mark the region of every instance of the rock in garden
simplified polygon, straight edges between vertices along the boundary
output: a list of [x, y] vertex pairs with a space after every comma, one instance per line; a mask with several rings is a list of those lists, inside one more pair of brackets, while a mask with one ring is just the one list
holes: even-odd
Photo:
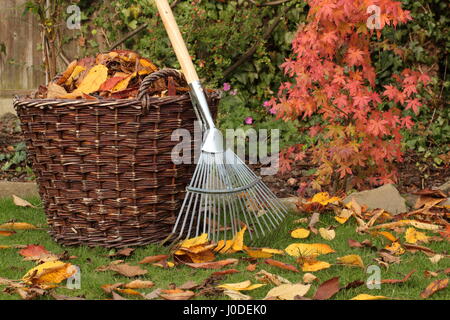
[[343, 200], [344, 204], [345, 204], [351, 201], [351, 199], [355, 199], [358, 204], [367, 206], [369, 210], [380, 208], [392, 214], [398, 214], [403, 213], [408, 211], [405, 200], [400, 194], [393, 184], [388, 184], [378, 188], [370, 190], [359, 192], [353, 193], [348, 196]]

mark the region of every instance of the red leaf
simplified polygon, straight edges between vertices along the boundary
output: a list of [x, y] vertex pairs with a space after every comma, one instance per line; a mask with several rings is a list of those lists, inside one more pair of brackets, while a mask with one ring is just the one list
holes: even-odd
[[45, 248], [45, 247], [38, 245], [28, 245], [27, 247], [19, 251], [19, 254], [25, 257], [34, 257], [36, 258], [41, 256], [45, 254], [49, 254], [49, 253]]
[[111, 91], [118, 83], [126, 78], [127, 77], [112, 77], [108, 79], [100, 86], [99, 91]]
[[340, 277], [334, 277], [320, 284], [313, 298], [313, 299], [318, 300], [326, 300], [330, 298], [340, 291], [339, 278]]

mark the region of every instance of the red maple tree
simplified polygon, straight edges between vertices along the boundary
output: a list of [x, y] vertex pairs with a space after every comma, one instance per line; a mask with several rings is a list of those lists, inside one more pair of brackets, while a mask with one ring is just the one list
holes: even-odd
[[[394, 165], [395, 161], [402, 161], [401, 138], [401, 128], [410, 129], [414, 123], [406, 110], [410, 109], [417, 115], [422, 104], [419, 92], [431, 79], [425, 74], [407, 69], [393, 76], [392, 83], [377, 89], [376, 80], [377, 75], [371, 59], [371, 43], [381, 36], [381, 30], [386, 26], [394, 27], [411, 19], [409, 11], [402, 9], [400, 1], [387, 0], [308, 0], [310, 8], [306, 24], [300, 27], [292, 43], [293, 56], [281, 65], [285, 73], [291, 80], [281, 84], [277, 98], [272, 98], [271, 104], [276, 110], [278, 117], [287, 121], [295, 119], [306, 119], [317, 114], [321, 116], [321, 124], [313, 126], [308, 130], [311, 136], [320, 135], [317, 144], [311, 147], [312, 151], [313, 161], [319, 167], [312, 182], [314, 188], [318, 189], [336, 179], [342, 181], [341, 188], [350, 181], [352, 186], [360, 186], [368, 182], [373, 185], [396, 182], [397, 172]], [[302, 146], [297, 145], [290, 148], [282, 154], [280, 165], [281, 170], [288, 170], [293, 161], [302, 157]], [[378, 7], [379, 16], [374, 17], [368, 8], [374, 5]], [[374, 30], [369, 27], [368, 20], [372, 18], [379, 23]]]

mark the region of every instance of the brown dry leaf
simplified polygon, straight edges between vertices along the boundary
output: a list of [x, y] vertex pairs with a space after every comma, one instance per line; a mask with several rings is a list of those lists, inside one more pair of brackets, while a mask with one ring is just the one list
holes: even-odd
[[267, 264], [277, 267], [282, 269], [291, 271], [295, 272], [299, 272], [299, 270], [294, 266], [277, 260], [271, 259], [266, 259], [264, 262]]
[[155, 255], [153, 256], [149, 256], [142, 259], [139, 263], [140, 264], [153, 263], [158, 262], [164, 260], [165, 260], [170, 256], [166, 255]]
[[426, 278], [433, 277], [437, 277], [439, 274], [436, 272], [431, 271], [427, 270], [425, 272], [424, 270], [424, 275]]
[[109, 294], [110, 294], [116, 289], [124, 285], [122, 284], [124, 283], [117, 283], [115, 284], [106, 284], [101, 286], [101, 289], [105, 292]]
[[125, 248], [121, 249], [115, 253], [109, 255], [109, 257], [127, 257], [131, 255], [134, 251], [136, 249], [130, 248]]
[[165, 269], [171, 268], [175, 267], [175, 264], [173, 262], [165, 260], [163, 260], [157, 263], [154, 263], [151, 265], [155, 266]]
[[354, 198], [351, 198], [351, 201], [349, 202], [345, 205], [347, 208], [352, 210], [356, 215], [361, 217], [362, 209], [362, 208]]
[[340, 291], [339, 278], [340, 277], [334, 277], [320, 284], [313, 298], [313, 299], [318, 300], [326, 300], [330, 298]]
[[336, 235], [335, 230], [328, 228], [320, 228], [319, 231], [319, 233], [323, 239], [328, 240], [330, 241], [334, 239]]
[[319, 279], [314, 275], [311, 273], [305, 273], [303, 276], [303, 282], [307, 284], [311, 283]]
[[53, 292], [50, 293], [50, 294], [55, 300], [59, 300], [61, 301], [65, 300], [70, 301], [72, 300], [77, 301], [86, 300], [85, 298], [81, 297], [76, 297], [63, 295], [57, 294]]
[[319, 221], [320, 217], [320, 213], [318, 212], [314, 212], [311, 217], [309, 222], [308, 227], [314, 234], [318, 234], [318, 230], [315, 227], [315, 226]]
[[129, 300], [123, 297], [117, 293], [113, 291], [112, 294], [113, 300]]
[[238, 291], [234, 290], [226, 290], [222, 293], [224, 294], [231, 298], [233, 300], [251, 300], [252, 298], [251, 296], [245, 295]]
[[436, 292], [444, 289], [447, 288], [449, 281], [449, 279], [447, 278], [445, 279], [439, 279], [432, 282], [421, 292], [420, 296], [425, 299], [429, 297], [435, 293]]
[[416, 272], [416, 270], [413, 270], [409, 272], [404, 278], [400, 279], [382, 279], [381, 282], [383, 284], [390, 284], [403, 283], [407, 281], [411, 276], [412, 274]]
[[190, 290], [194, 289], [199, 286], [198, 285], [197, 283], [191, 280], [188, 281], [182, 285], [177, 287], [179, 289], [186, 290]]
[[208, 269], [219, 269], [225, 266], [238, 263], [238, 260], [233, 258], [228, 258], [230, 259], [226, 259], [212, 262], [196, 263], [184, 263], [187, 265], [193, 268]]
[[249, 264], [246, 268], [247, 271], [252, 272], [256, 270], [256, 268], [257, 264]]
[[114, 271], [124, 276], [129, 277], [133, 277], [142, 275], [147, 274], [148, 271], [141, 268], [142, 267], [136, 266], [132, 266], [126, 263], [121, 263], [123, 264], [110, 264], [107, 268], [106, 270], [109, 270]]
[[230, 274], [239, 273], [240, 271], [236, 269], [228, 269], [226, 270], [213, 272], [213, 273], [210, 275], [214, 277], [226, 275]]
[[302, 284], [283, 284], [281, 285], [271, 289], [267, 294], [265, 298], [266, 299], [270, 298], [274, 298], [282, 300], [294, 300], [296, 296], [303, 297], [309, 290], [311, 285], [310, 284], [306, 285]]
[[297, 228], [291, 232], [291, 236], [292, 238], [303, 239], [308, 237], [310, 233], [310, 231], [304, 228]]
[[26, 230], [37, 229], [37, 227], [31, 224], [22, 222], [11, 222], [7, 223], [0, 225], [0, 229], [3, 230]]
[[438, 263], [444, 256], [440, 254], [436, 254], [429, 258], [430, 261], [434, 264]]
[[360, 256], [355, 254], [350, 254], [352, 255], [348, 255], [341, 257], [339, 257], [337, 258], [338, 264], [342, 264], [348, 266], [359, 267], [364, 268], [364, 264]]
[[382, 260], [383, 261], [389, 264], [396, 263], [400, 263], [401, 259], [402, 258], [393, 255], [388, 252], [384, 251], [381, 251], [378, 253]]
[[150, 288], [154, 286], [154, 283], [151, 281], [135, 280], [125, 284], [125, 286], [123, 287], [130, 289], [143, 289]]
[[433, 254], [434, 256], [435, 252], [433, 250], [427, 247], [418, 245], [410, 244], [405, 243], [404, 246], [407, 251], [412, 252], [421, 251], [427, 254]]
[[273, 274], [268, 272], [264, 270], [262, 270], [255, 274], [255, 276], [256, 280], [263, 283], [272, 284], [278, 286], [282, 284], [290, 284], [292, 283], [288, 280], [278, 275]]
[[161, 290], [159, 294], [160, 297], [167, 300], [188, 300], [196, 295], [195, 294], [194, 292], [189, 290], [175, 289], [169, 289], [167, 290]]
[[61, 86], [55, 83], [51, 82], [47, 87], [48, 91], [47, 92], [47, 98], [50, 99], [57, 99], [66, 95], [67, 95], [67, 91]]

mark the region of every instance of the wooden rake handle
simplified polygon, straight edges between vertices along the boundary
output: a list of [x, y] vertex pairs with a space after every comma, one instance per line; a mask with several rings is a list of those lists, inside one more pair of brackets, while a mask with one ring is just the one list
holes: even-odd
[[198, 76], [180, 31], [175, 19], [173, 13], [167, 0], [155, 0], [158, 10], [164, 24], [165, 28], [175, 52], [178, 60], [181, 66], [183, 72], [188, 84], [199, 80]]

